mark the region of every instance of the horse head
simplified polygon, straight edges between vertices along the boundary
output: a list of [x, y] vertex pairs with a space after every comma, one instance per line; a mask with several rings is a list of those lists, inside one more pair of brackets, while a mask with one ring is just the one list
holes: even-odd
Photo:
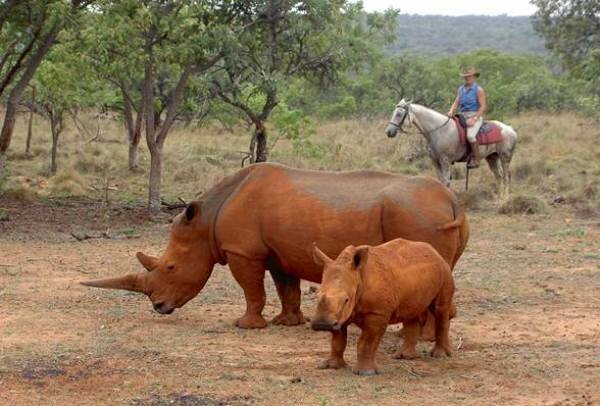
[[402, 99], [398, 103], [395, 107], [391, 118], [386, 129], [386, 133], [389, 138], [393, 138], [397, 135], [398, 131], [405, 132], [403, 126], [407, 119], [408, 119], [410, 125], [410, 106], [413, 101]]

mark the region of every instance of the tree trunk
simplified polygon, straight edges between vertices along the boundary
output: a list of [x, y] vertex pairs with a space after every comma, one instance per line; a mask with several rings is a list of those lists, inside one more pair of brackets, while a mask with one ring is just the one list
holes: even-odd
[[162, 156], [162, 150], [157, 150], [153, 153], [151, 153], [150, 174], [149, 181], [149, 205], [150, 209], [154, 212], [158, 212], [160, 210], [161, 200], [161, 183], [162, 161], [161, 154]]
[[256, 128], [251, 145], [251, 152], [254, 158], [252, 163], [266, 162], [268, 158], [268, 154], [267, 137], [266, 129], [263, 121], [256, 123]]
[[153, 113], [154, 93], [153, 85], [154, 81], [154, 72], [152, 47], [150, 39], [147, 39], [146, 52], [146, 59], [144, 67], [143, 102], [143, 113], [146, 123], [145, 128], [147, 145], [151, 156], [151, 160], [149, 182], [149, 192], [148, 207], [151, 212], [158, 213], [160, 209], [160, 194], [161, 172], [161, 147], [156, 138], [156, 127]]
[[130, 142], [129, 144], [128, 157], [128, 166], [129, 170], [134, 170], [138, 168], [139, 164], [138, 149], [138, 145]]
[[2, 177], [3, 172], [4, 174], [4, 170], [6, 163], [6, 155], [0, 151], [0, 180]]
[[51, 159], [50, 174], [55, 175], [57, 171], [57, 149], [58, 141], [60, 133], [60, 127], [58, 123], [58, 119], [54, 113], [50, 114], [51, 130], [52, 136]]
[[0, 157], [4, 157], [0, 161], [0, 179], [4, 173], [4, 169], [6, 164], [6, 153], [10, 144], [10, 140], [12, 136], [13, 131], [15, 127], [15, 122], [17, 118], [17, 108], [19, 102], [15, 103], [15, 99], [9, 97], [8, 102], [6, 105], [6, 111], [4, 114], [4, 122], [2, 126], [2, 131], [0, 134]]
[[140, 112], [144, 109], [142, 105], [134, 122], [133, 115], [134, 115], [133, 108], [131, 101], [124, 87], [122, 88], [124, 103], [124, 119], [128, 134], [129, 157], [128, 162], [128, 166], [130, 170], [134, 170], [138, 168], [139, 163], [138, 154], [138, 148], [142, 133], [143, 114]]
[[32, 91], [31, 106], [29, 120], [28, 125], [28, 129], [26, 143], [26, 151], [25, 149], [26, 156], [30, 154], [31, 141], [32, 137], [32, 129], [34, 116], [35, 96], [35, 87], [32, 87]]
[[[35, 73], [38, 67], [54, 42], [60, 26], [57, 23], [44, 38], [42, 42], [34, 54], [30, 58], [24, 71], [21, 77], [10, 92], [6, 105], [5, 117], [0, 135], [0, 155], [5, 156], [6, 152], [9, 148], [14, 128], [19, 103], [23, 92]], [[4, 162], [0, 167], [0, 177], [2, 177], [4, 170]]]

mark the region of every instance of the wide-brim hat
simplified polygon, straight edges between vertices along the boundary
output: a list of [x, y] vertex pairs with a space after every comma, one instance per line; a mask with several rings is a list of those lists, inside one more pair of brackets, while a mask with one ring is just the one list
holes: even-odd
[[461, 74], [462, 77], [471, 76], [479, 77], [480, 76], [480, 72], [477, 69], [473, 68], [464, 68]]

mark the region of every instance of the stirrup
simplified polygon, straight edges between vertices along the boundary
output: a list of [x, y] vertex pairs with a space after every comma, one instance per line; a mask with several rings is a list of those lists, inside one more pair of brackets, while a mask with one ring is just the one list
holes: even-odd
[[467, 162], [467, 168], [470, 169], [475, 169], [479, 167], [479, 163], [473, 160], [471, 160]]

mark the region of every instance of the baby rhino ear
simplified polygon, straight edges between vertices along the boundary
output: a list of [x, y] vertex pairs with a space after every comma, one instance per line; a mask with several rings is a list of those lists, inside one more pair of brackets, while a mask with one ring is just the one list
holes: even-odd
[[353, 265], [355, 269], [359, 269], [366, 264], [366, 262], [368, 258], [369, 252], [369, 248], [367, 247], [360, 247], [358, 248], [357, 248], [355, 253], [353, 257]]

